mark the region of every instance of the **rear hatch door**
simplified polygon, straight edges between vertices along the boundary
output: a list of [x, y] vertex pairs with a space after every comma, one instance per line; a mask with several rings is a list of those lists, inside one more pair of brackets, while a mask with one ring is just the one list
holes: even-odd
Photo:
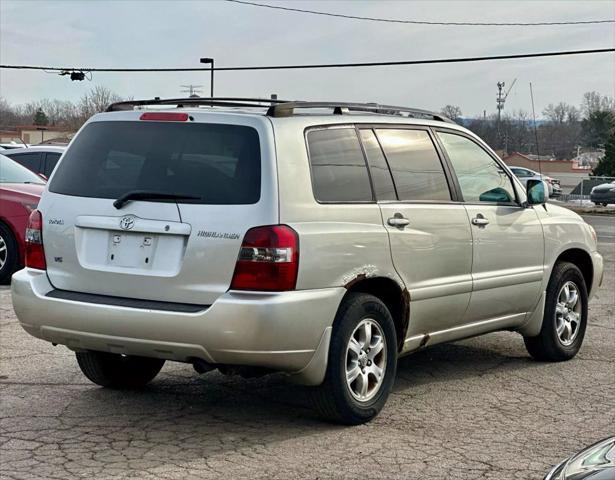
[[[49, 279], [56, 289], [132, 298], [209, 305], [229, 288], [243, 235], [251, 226], [277, 223], [277, 200], [272, 131], [263, 120], [253, 116], [196, 113], [187, 120], [175, 113], [156, 121], [141, 120], [141, 112], [121, 112], [99, 116], [87, 124], [77, 136], [55, 170], [40, 206], [44, 221], [43, 236]], [[121, 205], [115, 201], [127, 195]]]

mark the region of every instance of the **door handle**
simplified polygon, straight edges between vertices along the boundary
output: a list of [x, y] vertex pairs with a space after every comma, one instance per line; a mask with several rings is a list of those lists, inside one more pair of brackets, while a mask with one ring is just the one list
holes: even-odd
[[473, 225], [481, 226], [485, 226], [489, 224], [489, 220], [485, 218], [482, 214], [478, 213], [476, 217], [471, 220], [473, 221], [471, 221]]
[[406, 218], [404, 217], [400, 214], [395, 214], [395, 216], [387, 219], [389, 220], [387, 220], [388, 225], [400, 228], [402, 228], [408, 225], [409, 225], [410, 221]]

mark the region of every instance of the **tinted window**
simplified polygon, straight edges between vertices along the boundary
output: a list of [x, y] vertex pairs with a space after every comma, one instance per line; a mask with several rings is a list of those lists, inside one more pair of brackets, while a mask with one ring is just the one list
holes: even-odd
[[438, 135], [446, 150], [458, 179], [465, 202], [494, 202], [505, 203], [514, 202], [515, 195], [511, 180], [503, 169], [489, 154], [473, 141], [460, 135], [438, 132]]
[[349, 202], [356, 201], [369, 201], [373, 200], [370, 182], [365, 161], [357, 135], [354, 128], [330, 128], [332, 129], [313, 130], [308, 133], [307, 137], [313, 181], [313, 189], [315, 198], [319, 201]]
[[396, 200], [397, 198], [395, 189], [389, 168], [375, 134], [371, 129], [360, 130], [361, 134], [361, 138], [367, 157], [376, 198], [379, 200]]
[[0, 183], [23, 183], [44, 184], [44, 180], [28, 169], [9, 158], [3, 155], [0, 155]]
[[10, 159], [11, 158], [32, 171], [38, 173], [41, 171], [41, 152], [33, 152], [31, 153], [22, 153], [10, 155]]
[[53, 171], [58, 162], [61, 155], [60, 153], [50, 152], [49, 151], [46, 155], [46, 159], [44, 172], [43, 172], [45, 176], [49, 177]]
[[227, 204], [247, 204], [256, 203], [260, 197], [261, 172], [260, 149], [258, 133], [251, 127], [232, 125], [166, 122], [113, 122], [92, 122], [77, 136], [65, 154], [50, 185], [50, 190], [62, 194], [102, 198], [117, 198], [130, 191], [143, 190], [200, 197], [196, 200], [182, 200], [181, 203]]
[[533, 172], [531, 172], [525, 169], [517, 168], [511, 168], [512, 171], [516, 176], [521, 177], [533, 176], [534, 175]]
[[390, 166], [397, 191], [400, 200], [451, 200], [450, 193], [443, 167], [428, 132], [421, 130], [395, 129], [378, 129], [376, 132]]

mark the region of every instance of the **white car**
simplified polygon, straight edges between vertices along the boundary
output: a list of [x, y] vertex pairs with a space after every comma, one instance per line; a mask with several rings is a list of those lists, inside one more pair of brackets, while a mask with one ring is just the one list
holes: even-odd
[[511, 166], [510, 169], [521, 181], [525, 185], [528, 180], [543, 180], [546, 182], [548, 189], [548, 194], [549, 198], [561, 196], [562, 192], [560, 181], [548, 176], [541, 174], [540, 173], [526, 168]]
[[12, 276], [13, 306], [23, 328], [33, 336], [74, 349], [81, 371], [96, 384], [113, 388], [140, 387], [153, 380], [167, 360], [192, 363], [199, 373], [217, 368], [226, 373], [284, 372], [296, 381], [315, 387], [316, 406], [325, 417], [351, 425], [370, 420], [382, 409], [394, 383], [398, 358], [429, 346], [500, 330], [520, 332], [532, 357], [556, 362], [573, 358], [581, 347], [588, 321], [588, 301], [602, 282], [603, 265], [594, 230], [572, 211], [545, 203], [544, 182], [529, 181], [526, 189], [485, 143], [466, 129], [437, 114], [409, 108], [363, 104], [214, 99], [124, 101], [91, 118], [76, 135], [53, 174], [28, 225], [26, 268]]
[[42, 145], [40, 146], [34, 146], [12, 149], [1, 152], [6, 156], [19, 163], [34, 172], [47, 178], [51, 175], [61, 156], [66, 149], [66, 146], [48, 145]]

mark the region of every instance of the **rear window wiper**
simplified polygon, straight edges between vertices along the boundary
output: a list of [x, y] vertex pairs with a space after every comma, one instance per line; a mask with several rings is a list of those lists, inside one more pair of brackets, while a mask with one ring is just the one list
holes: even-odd
[[113, 206], [117, 209], [121, 209], [125, 204], [131, 200], [155, 200], [160, 199], [183, 200], [200, 200], [202, 197], [191, 195], [161, 192], [142, 190], [136, 190], [125, 193], [113, 202]]

